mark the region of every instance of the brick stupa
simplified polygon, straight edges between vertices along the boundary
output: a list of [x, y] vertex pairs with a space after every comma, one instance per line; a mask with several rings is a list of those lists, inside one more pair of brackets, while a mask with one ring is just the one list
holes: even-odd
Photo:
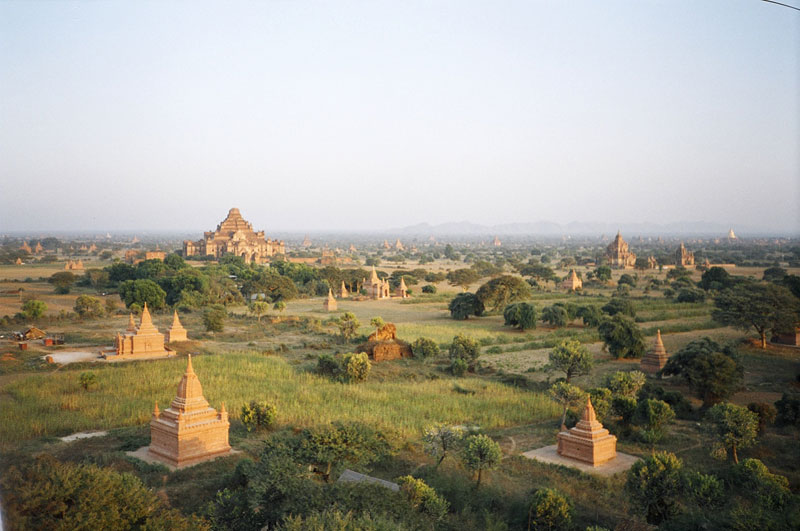
[[323, 303], [323, 309], [328, 312], [337, 311], [337, 304], [336, 300], [333, 295], [331, 290], [329, 287], [329, 292], [326, 299]]
[[648, 374], [655, 374], [663, 368], [667, 362], [669, 356], [666, 351], [662, 341], [660, 330], [658, 330], [657, 335], [654, 341], [653, 346], [643, 357], [641, 361], [640, 367], [642, 371]]
[[174, 312], [173, 322], [166, 335], [168, 343], [188, 341], [187, 332], [180, 322], [177, 311]]
[[617, 438], [609, 433], [596, 418], [595, 411], [589, 398], [581, 419], [576, 426], [569, 430], [558, 433], [557, 438], [557, 452], [560, 456], [571, 458], [596, 466], [608, 462], [616, 457], [616, 446]]
[[169, 351], [165, 349], [164, 342], [164, 334], [160, 333], [154, 325], [146, 303], [145, 302], [138, 328], [134, 323], [133, 317], [131, 314], [126, 332], [123, 334], [118, 333], [115, 342], [114, 348], [118, 356], [131, 356], [142, 355], [146, 356], [163, 355], [168, 355]]
[[228, 414], [223, 404], [219, 412], [212, 408], [203, 396], [202, 388], [198, 378], [193, 369], [190, 355], [185, 373], [178, 387], [177, 394], [168, 408], [160, 412], [156, 403], [150, 424], [151, 430], [151, 442], [148, 452], [153, 458], [179, 468], [230, 453]]
[[339, 292], [339, 297], [342, 298], [347, 298], [349, 297], [349, 293], [347, 289], [344, 280], [343, 282], [342, 280], [341, 285]]

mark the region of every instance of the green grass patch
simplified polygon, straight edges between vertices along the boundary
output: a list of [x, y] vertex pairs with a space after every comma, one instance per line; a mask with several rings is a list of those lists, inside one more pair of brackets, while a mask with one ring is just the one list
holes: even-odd
[[[217, 408], [224, 401], [232, 418], [237, 418], [242, 405], [254, 399], [265, 400], [277, 406], [279, 425], [305, 426], [337, 420], [357, 420], [396, 432], [403, 438], [416, 438], [425, 426], [434, 422], [477, 424], [487, 429], [509, 426], [557, 416], [557, 407], [545, 395], [517, 390], [497, 383], [489, 383], [479, 388], [473, 387], [471, 379], [443, 379], [420, 382], [370, 382], [352, 385], [339, 384], [311, 373], [298, 371], [282, 359], [253, 353], [222, 353], [194, 358], [194, 367], [203, 385], [206, 398]], [[184, 357], [170, 360], [123, 363], [96, 367], [98, 386], [88, 393], [78, 385], [79, 370], [63, 370], [47, 374], [34, 374], [13, 382], [4, 388], [3, 406], [0, 410], [0, 447], [7, 448], [16, 442], [42, 436], [60, 436], [79, 431], [145, 425], [150, 419], [155, 400], [163, 410], [172, 399], [186, 364]], [[473, 395], [453, 393], [454, 385], [477, 390]]]

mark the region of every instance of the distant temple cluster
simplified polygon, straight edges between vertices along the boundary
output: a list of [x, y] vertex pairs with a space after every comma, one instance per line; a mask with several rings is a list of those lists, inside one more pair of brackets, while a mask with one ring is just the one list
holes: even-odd
[[250, 223], [244, 220], [237, 208], [232, 208], [225, 219], [221, 222], [213, 232], [205, 232], [202, 240], [194, 241], [184, 240], [183, 251], [185, 257], [198, 256], [212, 256], [219, 258], [226, 254], [231, 254], [242, 257], [246, 263], [263, 263], [276, 254], [285, 255], [285, 245], [283, 241], [267, 239], [263, 231], [255, 232]]
[[366, 278], [363, 286], [366, 291], [367, 297], [374, 299], [391, 298], [390, 287], [388, 280], [381, 280], [378, 276], [374, 266], [373, 267], [371, 277], [367, 282]]
[[621, 236], [620, 232], [618, 232], [612, 243], [608, 245], [606, 252], [606, 257], [610, 266], [621, 268], [634, 268], [636, 261], [636, 255], [629, 250], [629, 245]]

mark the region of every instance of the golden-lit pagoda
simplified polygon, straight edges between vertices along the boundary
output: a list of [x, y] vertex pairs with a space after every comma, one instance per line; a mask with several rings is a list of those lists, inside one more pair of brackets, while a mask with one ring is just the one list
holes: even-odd
[[151, 443], [148, 451], [151, 456], [172, 466], [179, 467], [193, 464], [230, 453], [231, 449], [229, 442], [229, 419], [224, 404], [219, 412], [212, 408], [204, 397], [201, 384], [193, 369], [190, 354], [185, 374], [178, 385], [177, 394], [167, 409], [160, 411], [156, 402], [150, 424], [151, 430]]
[[328, 312], [337, 311], [337, 304], [336, 300], [333, 295], [332, 291], [329, 287], [329, 292], [326, 299], [323, 303], [323, 309]]
[[557, 438], [557, 453], [562, 456], [572, 458], [596, 466], [616, 458], [616, 437], [610, 434], [596, 418], [595, 411], [589, 398], [581, 419], [576, 426], [569, 430], [558, 433]]
[[160, 333], [154, 325], [146, 303], [145, 303], [142, 313], [139, 325], [135, 326], [132, 314], [130, 317], [127, 330], [124, 334], [118, 333], [115, 342], [114, 348], [118, 356], [141, 355], [151, 356], [154, 355], [167, 355], [170, 353], [165, 349], [164, 342], [164, 334]]
[[187, 333], [186, 329], [182, 325], [178, 316], [177, 311], [174, 312], [173, 322], [171, 326], [167, 332], [167, 342], [170, 343], [177, 342], [188, 341]]
[[643, 372], [650, 374], [654, 374], [661, 370], [666, 364], [669, 356], [666, 351], [662, 341], [660, 330], [658, 330], [657, 335], [654, 341], [653, 346], [643, 357], [641, 361], [640, 367]]

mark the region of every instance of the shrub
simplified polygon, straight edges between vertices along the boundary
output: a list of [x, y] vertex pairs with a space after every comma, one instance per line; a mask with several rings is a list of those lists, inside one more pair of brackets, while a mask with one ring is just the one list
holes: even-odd
[[450, 369], [452, 373], [456, 376], [463, 376], [467, 371], [469, 367], [466, 361], [460, 358], [456, 358], [451, 361]]
[[537, 313], [533, 304], [521, 302], [506, 306], [503, 313], [506, 326], [512, 326], [522, 330], [531, 329], [536, 328]]
[[342, 359], [343, 366], [346, 377], [349, 382], [361, 382], [366, 381], [371, 370], [371, 366], [367, 353], [363, 352], [359, 353], [349, 353], [344, 355]]
[[435, 357], [439, 355], [440, 351], [439, 345], [434, 341], [428, 338], [419, 337], [411, 345], [412, 353], [415, 358], [422, 358]]
[[272, 427], [276, 419], [277, 414], [277, 410], [275, 406], [264, 402], [251, 401], [249, 405], [243, 405], [241, 411], [241, 419], [248, 432], [255, 430], [266, 430]]
[[227, 318], [227, 313], [223, 305], [212, 305], [205, 310], [202, 317], [206, 330], [210, 332], [219, 332], [223, 331], [226, 318]]
[[628, 472], [625, 488], [629, 495], [634, 509], [644, 514], [648, 523], [658, 525], [677, 514], [682, 493], [682, 461], [673, 454], [664, 452], [659, 452], [636, 462]]
[[97, 385], [97, 377], [95, 373], [90, 371], [80, 373], [79, 382], [82, 388], [86, 391], [88, 391], [90, 387], [93, 387]]
[[47, 306], [45, 302], [39, 300], [33, 299], [25, 301], [22, 307], [22, 313], [25, 318], [30, 319], [38, 319], [42, 317], [47, 310]]
[[706, 415], [706, 428], [714, 439], [712, 455], [721, 459], [726, 459], [729, 452], [733, 458], [734, 462], [738, 463], [738, 450], [751, 446], [755, 443], [758, 427], [758, 416], [744, 407], [728, 403], [720, 403], [709, 409]]
[[633, 304], [629, 299], [621, 297], [613, 297], [606, 305], [602, 306], [601, 310], [608, 315], [612, 316], [620, 314], [635, 318], [636, 316], [635, 308]]
[[478, 358], [480, 354], [480, 350], [479, 343], [475, 340], [460, 334], [454, 337], [449, 349], [449, 357], [451, 361], [458, 359], [460, 359], [467, 363], [470, 368], [474, 367], [474, 363]]
[[760, 402], [752, 402], [748, 404], [747, 408], [758, 416], [758, 434], [760, 435], [764, 433], [768, 424], [771, 424], [775, 421], [777, 413], [776, 408], [771, 404]]
[[705, 294], [702, 290], [691, 288], [681, 288], [675, 300], [680, 303], [697, 303], [705, 301]]
[[422, 293], [431, 294], [436, 294], [437, 290], [436, 286], [428, 284], [429, 285], [423, 285], [421, 289]]
[[564, 327], [568, 322], [568, 315], [566, 310], [564, 307], [557, 305], [552, 305], [544, 308], [542, 311], [542, 321], [547, 323], [554, 327]]
[[784, 393], [781, 399], [776, 402], [775, 405], [777, 413], [776, 418], [778, 424], [786, 426], [800, 426], [800, 395], [792, 395]]
[[76, 300], [74, 307], [75, 312], [83, 319], [86, 318], [98, 318], [104, 316], [104, 309], [103, 304], [100, 299], [87, 295], [80, 295]]
[[572, 513], [572, 506], [566, 497], [555, 489], [547, 488], [541, 488], [535, 492], [529, 506], [528, 521], [528, 529], [540, 530], [566, 530], [571, 529]]
[[598, 331], [605, 344], [605, 348], [613, 355], [618, 358], [638, 358], [642, 357], [646, 349], [642, 332], [641, 330], [632, 320], [621, 315], [616, 315], [611, 318], [604, 321], [598, 326]]
[[448, 502], [437, 494], [435, 490], [426, 484], [423, 480], [414, 478], [411, 476], [404, 476], [398, 479], [401, 492], [409, 502], [412, 507], [436, 521], [443, 519], [446, 516], [449, 506]]
[[340, 331], [341, 336], [344, 341], [350, 341], [357, 333], [358, 329], [360, 326], [360, 322], [352, 312], [346, 312], [335, 322]]

